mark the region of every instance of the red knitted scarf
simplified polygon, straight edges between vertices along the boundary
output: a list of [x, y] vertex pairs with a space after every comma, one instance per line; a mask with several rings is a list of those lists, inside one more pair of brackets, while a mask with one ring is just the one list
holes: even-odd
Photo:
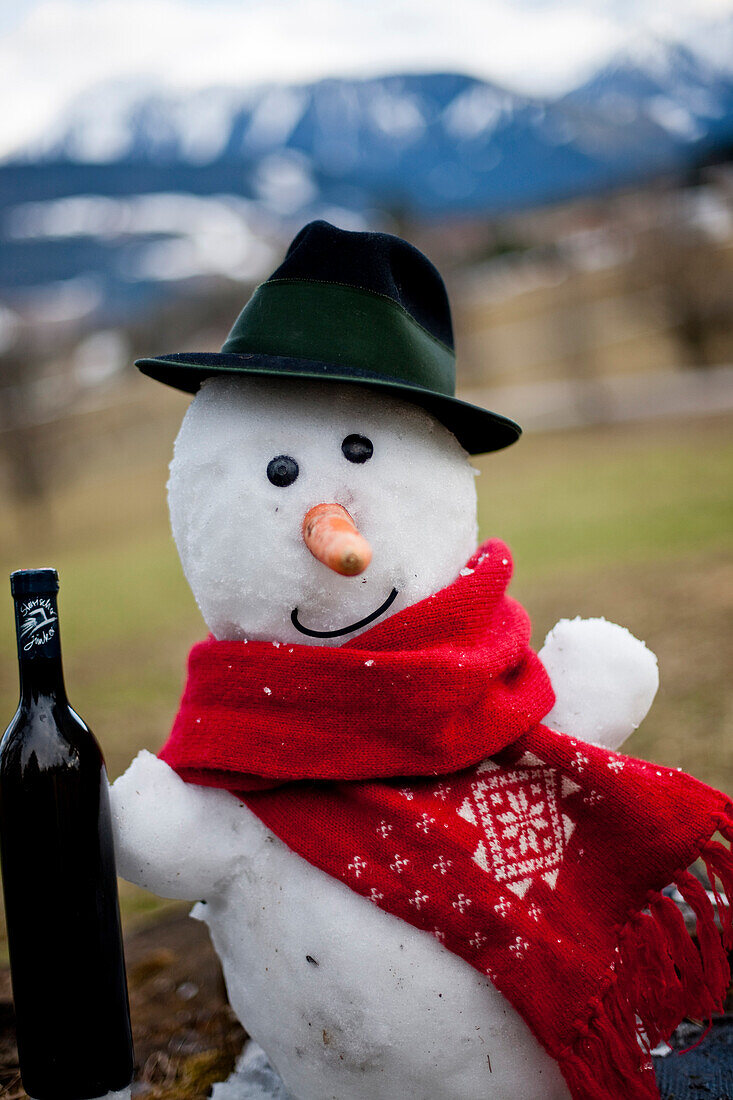
[[[733, 899], [733, 856], [712, 834], [733, 838], [733, 807], [725, 796], [684, 774], [590, 745], [540, 724], [554, 702], [549, 678], [529, 645], [530, 624], [525, 611], [505, 594], [511, 571], [509, 551], [493, 540], [480, 549], [452, 586], [391, 617], [338, 648], [206, 640], [193, 648], [181, 707], [161, 757], [189, 782], [229, 789], [295, 852], [382, 908], [427, 932], [492, 980], [558, 1062], [575, 1100], [651, 1100], [658, 1095], [648, 1051], [687, 1014], [703, 1020], [721, 1009], [729, 980], [728, 961], [706, 891], [685, 868], [702, 856], [712, 882]], [[689, 935], [678, 907], [660, 891], [673, 882], [697, 914], [697, 946]], [[724, 948], [733, 949], [732, 911], [718, 902]]]

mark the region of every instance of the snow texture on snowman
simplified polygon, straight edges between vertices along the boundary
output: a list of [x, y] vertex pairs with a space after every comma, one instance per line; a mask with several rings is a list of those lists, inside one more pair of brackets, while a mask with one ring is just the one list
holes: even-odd
[[[693, 1006], [705, 1011], [722, 997], [721, 947], [708, 936], [700, 958], [656, 893], [674, 878], [697, 905], [704, 929], [713, 922], [683, 872], [718, 828], [728, 829], [727, 800], [681, 774], [643, 764], [615, 752], [646, 715], [658, 686], [656, 658], [626, 630], [602, 619], [559, 621], [537, 657], [529, 648], [525, 613], [503, 594], [512, 568], [505, 546], [493, 540], [477, 550], [475, 474], [468, 455], [507, 446], [520, 432], [510, 420], [455, 400], [451, 318], [441, 278], [422, 254], [394, 236], [347, 232], [317, 221], [298, 233], [281, 268], [254, 293], [219, 354], [170, 354], [138, 363], [149, 376], [195, 393], [175, 444], [168, 489], [172, 529], [184, 570], [212, 637], [194, 649], [181, 711], [161, 758], [143, 751], [111, 789], [121, 876], [165, 897], [196, 900], [192, 916], [206, 922], [221, 960], [231, 1004], [251, 1037], [233, 1077], [213, 1090], [216, 1100], [250, 1097], [445, 1100], [656, 1096], [647, 1054], [635, 1036], [640, 1018], [651, 1041]], [[638, 974], [624, 980], [622, 964], [632, 971], [641, 920], [653, 924], [666, 968], [650, 982], [669, 992], [669, 1005], [633, 1004], [633, 989], [653, 1000]], [[729, 868], [722, 855], [703, 850], [725, 883]], [[689, 823], [677, 833], [680, 799], [689, 807]], [[699, 988], [677, 976], [695, 965]]]

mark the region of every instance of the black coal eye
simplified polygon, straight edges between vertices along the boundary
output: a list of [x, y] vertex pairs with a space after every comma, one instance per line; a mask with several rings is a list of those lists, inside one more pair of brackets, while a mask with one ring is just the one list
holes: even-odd
[[362, 435], [356, 434], [351, 434], [344, 439], [341, 446], [342, 451], [347, 460], [353, 463], [361, 464], [366, 462], [372, 457], [373, 451], [373, 445], [370, 439]]
[[278, 487], [285, 487], [291, 484], [297, 479], [299, 472], [298, 463], [291, 457], [287, 455], [280, 455], [273, 458], [269, 463], [267, 467], [267, 477], [272, 484]]

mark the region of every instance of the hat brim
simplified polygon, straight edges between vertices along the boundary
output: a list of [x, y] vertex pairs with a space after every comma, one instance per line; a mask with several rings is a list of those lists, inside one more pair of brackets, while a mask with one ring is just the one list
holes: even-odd
[[517, 423], [504, 416], [418, 385], [389, 378], [377, 373], [325, 362], [256, 353], [243, 354], [194, 352], [169, 354], [136, 360], [135, 365], [147, 376], [185, 392], [195, 393], [206, 378], [219, 374], [240, 374], [336, 381], [387, 391], [425, 409], [451, 431], [469, 454], [479, 454], [501, 449], [515, 442], [523, 432]]

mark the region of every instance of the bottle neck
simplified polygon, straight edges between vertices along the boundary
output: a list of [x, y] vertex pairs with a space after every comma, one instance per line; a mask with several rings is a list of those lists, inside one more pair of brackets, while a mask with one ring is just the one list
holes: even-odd
[[15, 602], [16, 628], [19, 664], [21, 704], [29, 704], [41, 697], [53, 697], [62, 702], [66, 701], [61, 654], [57, 602], [56, 593], [18, 597]]

